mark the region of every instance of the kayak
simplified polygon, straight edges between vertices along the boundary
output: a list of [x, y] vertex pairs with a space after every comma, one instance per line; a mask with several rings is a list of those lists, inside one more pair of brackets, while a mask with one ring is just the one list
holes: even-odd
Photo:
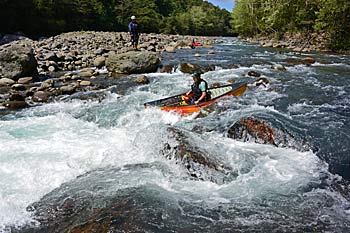
[[193, 43], [193, 46], [201, 46], [201, 43], [197, 41]]
[[185, 93], [149, 102], [143, 104], [146, 108], [151, 107], [157, 107], [162, 110], [170, 112], [171, 111], [179, 113], [181, 115], [185, 115], [194, 113], [199, 111], [203, 108], [215, 102], [221, 98], [227, 96], [238, 96], [242, 95], [245, 91], [247, 87], [247, 82], [240, 82], [238, 83], [230, 84], [218, 87], [209, 88], [208, 91], [210, 98], [208, 101], [197, 103], [199, 104], [190, 104], [184, 100]]

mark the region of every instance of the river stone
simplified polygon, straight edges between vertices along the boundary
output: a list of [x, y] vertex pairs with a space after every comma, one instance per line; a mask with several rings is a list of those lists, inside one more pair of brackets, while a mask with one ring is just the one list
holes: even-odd
[[81, 81], [79, 85], [82, 86], [90, 86], [91, 84], [91, 82], [89, 81], [84, 80], [82, 81]]
[[123, 73], [127, 74], [138, 73], [145, 73], [156, 72], [160, 61], [160, 57], [154, 53], [146, 51], [143, 52], [131, 51], [126, 53], [110, 55], [106, 61], [106, 66], [109, 71], [116, 73]]
[[316, 62], [314, 58], [310, 57], [306, 57], [301, 60], [306, 64], [312, 64]]
[[175, 53], [175, 48], [173, 47], [167, 46], [165, 49], [166, 52], [171, 53]]
[[16, 83], [18, 84], [13, 84], [11, 87], [11, 89], [19, 91], [25, 91], [26, 90], [26, 86], [22, 84], [20, 84]]
[[147, 76], [143, 75], [139, 75], [136, 79], [135, 82], [139, 84], [149, 84], [150, 82]]
[[181, 63], [180, 66], [180, 71], [184, 73], [188, 73], [191, 74], [201, 69], [201, 68], [198, 64], [186, 63]]
[[259, 86], [264, 85], [262, 86], [267, 87], [268, 83], [269, 85], [269, 80], [268, 79], [263, 77], [264, 78], [260, 78], [253, 83], [257, 86]]
[[54, 80], [50, 79], [48, 79], [41, 83], [39, 90], [43, 90], [54, 86]]
[[249, 76], [256, 77], [260, 77], [261, 75], [259, 72], [255, 71], [249, 71], [248, 74]]
[[102, 56], [100, 56], [96, 58], [93, 63], [95, 67], [101, 68], [102, 67], [105, 65], [106, 58]]
[[17, 92], [12, 92], [14, 93], [10, 93], [8, 99], [11, 101], [23, 101], [25, 100], [25, 96], [24, 96], [21, 94]]
[[24, 78], [20, 78], [18, 81], [19, 84], [27, 84], [33, 82], [33, 77], [23, 77]]
[[37, 91], [37, 93], [36, 91], [32, 97], [32, 101], [37, 102], [47, 102], [49, 97], [49, 94], [47, 92], [41, 91]]
[[25, 76], [29, 76], [37, 72], [37, 62], [34, 56], [34, 53], [29, 40], [23, 40], [19, 41], [16, 41], [6, 45], [0, 46], [0, 77], [16, 80], [21, 77]]
[[286, 69], [283, 65], [279, 64], [277, 64], [273, 66], [273, 69], [281, 71], [285, 71]]
[[9, 86], [15, 83], [16, 82], [11, 79], [7, 78], [1, 78], [0, 81], [0, 86]]
[[172, 72], [174, 68], [174, 66], [172, 65], [164, 65], [160, 67], [159, 72], [162, 73], [172, 73]]
[[17, 109], [24, 108], [29, 106], [28, 103], [27, 103], [24, 101], [7, 101], [9, 102], [4, 102], [3, 105], [4, 106], [10, 109]]
[[60, 90], [62, 94], [67, 94], [69, 95], [74, 93], [76, 89], [76, 86], [74, 85], [66, 85], [68, 86], [64, 86], [60, 87]]

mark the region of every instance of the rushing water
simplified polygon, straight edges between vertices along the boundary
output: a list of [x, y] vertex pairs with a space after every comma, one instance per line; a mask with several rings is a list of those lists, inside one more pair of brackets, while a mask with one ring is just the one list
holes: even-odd
[[[249, 81], [254, 80], [246, 74], [251, 70], [257, 71], [270, 80], [269, 88], [251, 87], [240, 98], [226, 98], [218, 103], [226, 109], [214, 112], [203, 118], [184, 117], [154, 109], [144, 109], [143, 103], [182, 92], [187, 90], [193, 80], [190, 76], [177, 72], [171, 74], [149, 73], [151, 84], [127, 91], [125, 95], [118, 95], [105, 90], [107, 97], [101, 101], [65, 100], [25, 109], [0, 117], [0, 231], [9, 231], [8, 226], [19, 226], [33, 222], [33, 217], [25, 208], [52, 191], [47, 201], [54, 201], [64, 194], [73, 197], [77, 200], [85, 198], [86, 193], [96, 194], [93, 206], [99, 206], [125, 192], [139, 204], [136, 218], [150, 232], [350, 232], [350, 204], [343, 193], [331, 185], [336, 181], [350, 178], [350, 126], [348, 121], [350, 117], [350, 55], [302, 54], [263, 48], [243, 43], [235, 39], [227, 38], [215, 46], [216, 55], [207, 55], [207, 49], [201, 48], [164, 55], [163, 63], [178, 64], [182, 62], [216, 65], [216, 70], [205, 73], [203, 77], [210, 83], [217, 82], [224, 84], [230, 79]], [[166, 129], [171, 124], [187, 133], [195, 145], [206, 150], [238, 171], [236, 178], [223, 184], [189, 179], [184, 168], [173, 161], [166, 159], [160, 152], [164, 142], [175, 143]], [[275, 127], [282, 128], [306, 140], [318, 149], [314, 151], [301, 152], [288, 148], [278, 148], [268, 145], [238, 142], [225, 136], [229, 126], [243, 117], [254, 116], [272, 122]], [[311, 66], [301, 65], [287, 66], [286, 60], [292, 58], [300, 59], [307, 56], [313, 56], [317, 62]], [[197, 133], [190, 130], [195, 126], [209, 128], [208, 132]], [[286, 65], [286, 71], [280, 71], [270, 68], [277, 63]], [[224, 69], [231, 64], [240, 64], [238, 69]], [[193, 53], [201, 53], [202, 57], [194, 57]]]

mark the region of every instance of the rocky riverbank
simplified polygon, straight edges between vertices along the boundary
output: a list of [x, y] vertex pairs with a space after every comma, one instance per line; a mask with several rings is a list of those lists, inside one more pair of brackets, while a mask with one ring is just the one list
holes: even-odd
[[331, 42], [329, 34], [324, 33], [285, 33], [279, 38], [277, 38], [273, 35], [263, 36], [259, 36], [252, 38], [241, 38], [245, 41], [251, 43], [255, 43], [259, 44], [263, 47], [284, 48], [289, 49], [295, 52], [331, 52], [330, 46]]
[[[0, 104], [9, 108], [22, 108], [37, 102], [47, 102], [58, 96], [75, 93], [80, 91], [95, 90], [116, 84], [115, 75], [119, 73], [118, 77], [134, 74], [153, 72], [159, 68], [161, 52], [175, 53], [177, 49], [191, 49], [191, 43], [194, 38], [200, 41], [204, 47], [211, 48], [210, 44], [216, 41], [212, 38], [175, 35], [153, 34], [141, 34], [138, 52], [132, 50], [128, 33], [122, 32], [70, 32], [38, 41], [34, 41], [23, 37], [18, 40], [0, 46]], [[141, 76], [131, 80], [130, 85], [147, 83], [147, 77]]]

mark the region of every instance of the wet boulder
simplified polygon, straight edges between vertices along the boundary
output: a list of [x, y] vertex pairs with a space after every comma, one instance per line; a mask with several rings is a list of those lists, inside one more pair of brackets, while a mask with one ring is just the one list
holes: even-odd
[[137, 75], [135, 82], [138, 84], [149, 84], [150, 82], [147, 76], [143, 75], [139, 75], [138, 77]]
[[161, 65], [159, 68], [159, 72], [162, 73], [172, 73], [174, 68], [174, 66], [169, 64], [167, 65]]
[[186, 63], [181, 63], [180, 66], [180, 70], [181, 72], [191, 74], [199, 70], [201, 70], [201, 68], [198, 64]]
[[169, 132], [169, 137], [176, 140], [177, 144], [173, 145], [169, 143], [165, 143], [161, 152], [164, 156], [170, 160], [175, 160], [185, 168], [188, 172], [191, 177], [196, 179], [203, 180], [207, 180], [212, 182], [221, 184], [230, 181], [236, 177], [237, 175], [231, 167], [226, 166], [224, 161], [218, 160], [216, 155], [210, 152], [196, 146], [191, 138], [190, 134], [184, 131], [174, 127], [170, 127], [166, 130]]
[[302, 139], [297, 138], [285, 130], [275, 128], [268, 123], [262, 120], [256, 118], [251, 117], [243, 118], [231, 125], [227, 132], [227, 136], [234, 139], [245, 142], [251, 142], [263, 144], [268, 144], [273, 145], [277, 147], [283, 147], [292, 148], [296, 149], [300, 151], [307, 151], [311, 149], [315, 149], [309, 143]]
[[37, 62], [34, 56], [34, 53], [31, 45], [31, 41], [27, 40], [20, 40], [22, 41], [17, 41], [7, 44], [0, 46], [0, 77], [16, 80], [21, 77], [26, 76], [31, 76], [37, 72]]
[[259, 72], [255, 71], [249, 71], [248, 74], [248, 76], [255, 77], [260, 77], [261, 75]]
[[24, 101], [6, 101], [8, 102], [4, 102], [3, 105], [4, 106], [7, 108], [12, 109], [19, 109], [24, 108], [29, 106], [28, 103], [27, 103]]
[[146, 51], [143, 52], [131, 51], [126, 53], [118, 54], [112, 54], [107, 58], [105, 63], [108, 71], [115, 73], [129, 74], [138, 73], [145, 73], [156, 72], [160, 61], [160, 57], [154, 53]]

